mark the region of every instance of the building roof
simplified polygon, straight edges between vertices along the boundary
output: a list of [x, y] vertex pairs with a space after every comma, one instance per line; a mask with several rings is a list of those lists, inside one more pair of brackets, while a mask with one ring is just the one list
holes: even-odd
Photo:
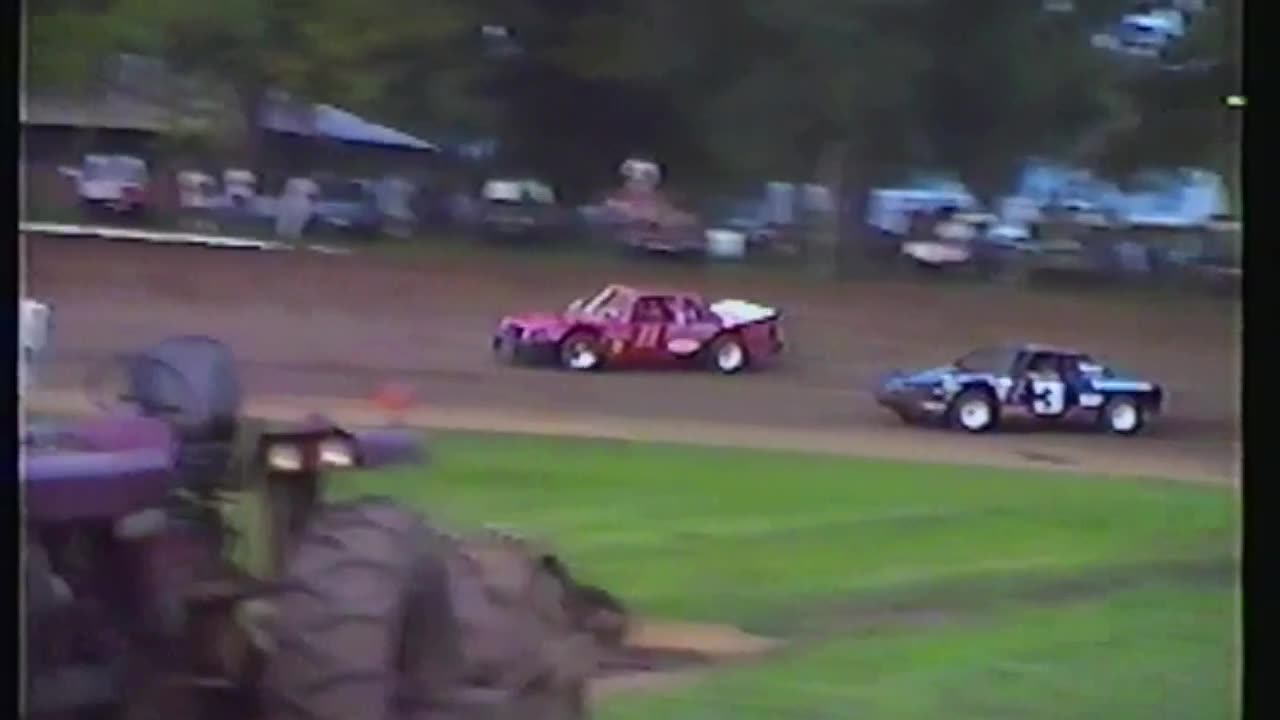
[[43, 95], [33, 96], [24, 94], [20, 101], [19, 115], [21, 124], [25, 125], [136, 131], [156, 133], [163, 132], [171, 126], [170, 113], [164, 108], [121, 95], [109, 94], [95, 101], [87, 101], [81, 98]]
[[[93, 99], [50, 95], [23, 96], [20, 103], [20, 122], [24, 125], [113, 130], [128, 130], [152, 133], [165, 133], [173, 127], [174, 113], [164, 106], [120, 93], [109, 93]], [[278, 103], [270, 103], [263, 110], [261, 124], [264, 129], [287, 134], [334, 139], [345, 142], [422, 151], [439, 151], [437, 145], [385, 126], [374, 123], [342, 109], [327, 105], [301, 106], [300, 110], [288, 110]]]
[[271, 104], [263, 110], [261, 124], [266, 129], [281, 133], [311, 137], [321, 137], [347, 142], [423, 151], [439, 151], [437, 145], [402, 132], [367, 120], [347, 111], [328, 105], [315, 105], [298, 111], [286, 109], [279, 104]]

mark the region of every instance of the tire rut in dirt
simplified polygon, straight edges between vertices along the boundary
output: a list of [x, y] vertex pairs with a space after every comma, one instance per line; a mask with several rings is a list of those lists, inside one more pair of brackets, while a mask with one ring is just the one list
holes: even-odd
[[295, 550], [273, 603], [277, 614], [273, 633], [276, 647], [267, 664], [264, 681], [266, 715], [274, 720], [383, 720], [436, 717], [433, 708], [445, 703], [461, 664], [457, 624], [449, 592], [447, 570], [436, 538], [419, 515], [385, 501], [367, 499], [320, 508]]

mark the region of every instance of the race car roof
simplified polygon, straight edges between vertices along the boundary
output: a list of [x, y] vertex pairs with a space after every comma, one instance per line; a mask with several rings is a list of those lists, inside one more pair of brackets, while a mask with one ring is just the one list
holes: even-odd
[[1074, 356], [1088, 354], [1079, 350], [1067, 347], [1040, 343], [1024, 343], [1014, 347], [1021, 351], [1031, 353], [1045, 353]]
[[653, 287], [640, 287], [628, 285], [616, 284], [612, 284], [605, 287], [619, 294], [624, 294], [635, 297], [649, 297], [654, 296], [688, 298], [700, 298], [699, 294], [695, 292], [665, 288]]

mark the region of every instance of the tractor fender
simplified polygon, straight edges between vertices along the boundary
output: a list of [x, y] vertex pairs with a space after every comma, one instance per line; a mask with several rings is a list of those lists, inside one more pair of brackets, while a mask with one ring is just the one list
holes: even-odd
[[120, 452], [53, 452], [34, 454], [24, 458], [21, 466], [27, 513], [34, 522], [62, 522], [90, 519], [118, 519], [145, 508], [162, 504], [171, 489], [174, 476], [174, 458], [171, 450], [134, 449]]

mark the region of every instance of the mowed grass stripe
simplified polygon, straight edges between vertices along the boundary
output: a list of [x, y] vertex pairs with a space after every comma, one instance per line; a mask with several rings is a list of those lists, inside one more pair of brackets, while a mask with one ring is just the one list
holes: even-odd
[[830, 719], [859, 717], [930, 720], [943, 717], [956, 720], [1125, 718], [1129, 720], [1225, 720], [1239, 716], [1239, 596], [1219, 588], [1154, 585], [1056, 607], [1014, 607], [965, 623], [929, 623], [883, 626], [879, 631], [854, 634], [832, 633], [822, 642], [804, 645], [763, 665], [721, 670], [692, 686], [657, 695], [619, 697], [606, 703], [599, 715], [607, 720], [665, 717], [704, 720], [795, 718]]
[[609, 697], [597, 713], [608, 720], [664, 717], [703, 720], [891, 718], [900, 719], [1099, 718], [1218, 720], [1238, 716], [1239, 593], [1234, 564], [1238, 555], [1240, 496], [1226, 488], [1084, 476], [873, 461], [847, 458], [604, 441], [446, 433], [432, 437], [432, 466], [333, 478], [331, 495], [391, 495], [445, 524], [497, 523], [552, 540], [576, 573], [611, 589], [641, 614], [736, 623], [787, 640], [785, 650], [751, 665], [721, 668], [657, 693]]
[[890, 591], [973, 577], [993, 579], [1026, 573], [1085, 573], [1094, 568], [1183, 558], [1230, 557], [1236, 550], [1239, 496], [1220, 488], [1053, 473], [910, 464], [799, 454], [593, 440], [446, 433], [432, 436], [432, 466], [337, 478], [331, 490], [339, 495], [390, 494], [449, 524], [497, 523], [552, 540], [577, 572], [616, 591], [643, 612], [694, 619], [749, 622], [770, 616], [782, 605]]

